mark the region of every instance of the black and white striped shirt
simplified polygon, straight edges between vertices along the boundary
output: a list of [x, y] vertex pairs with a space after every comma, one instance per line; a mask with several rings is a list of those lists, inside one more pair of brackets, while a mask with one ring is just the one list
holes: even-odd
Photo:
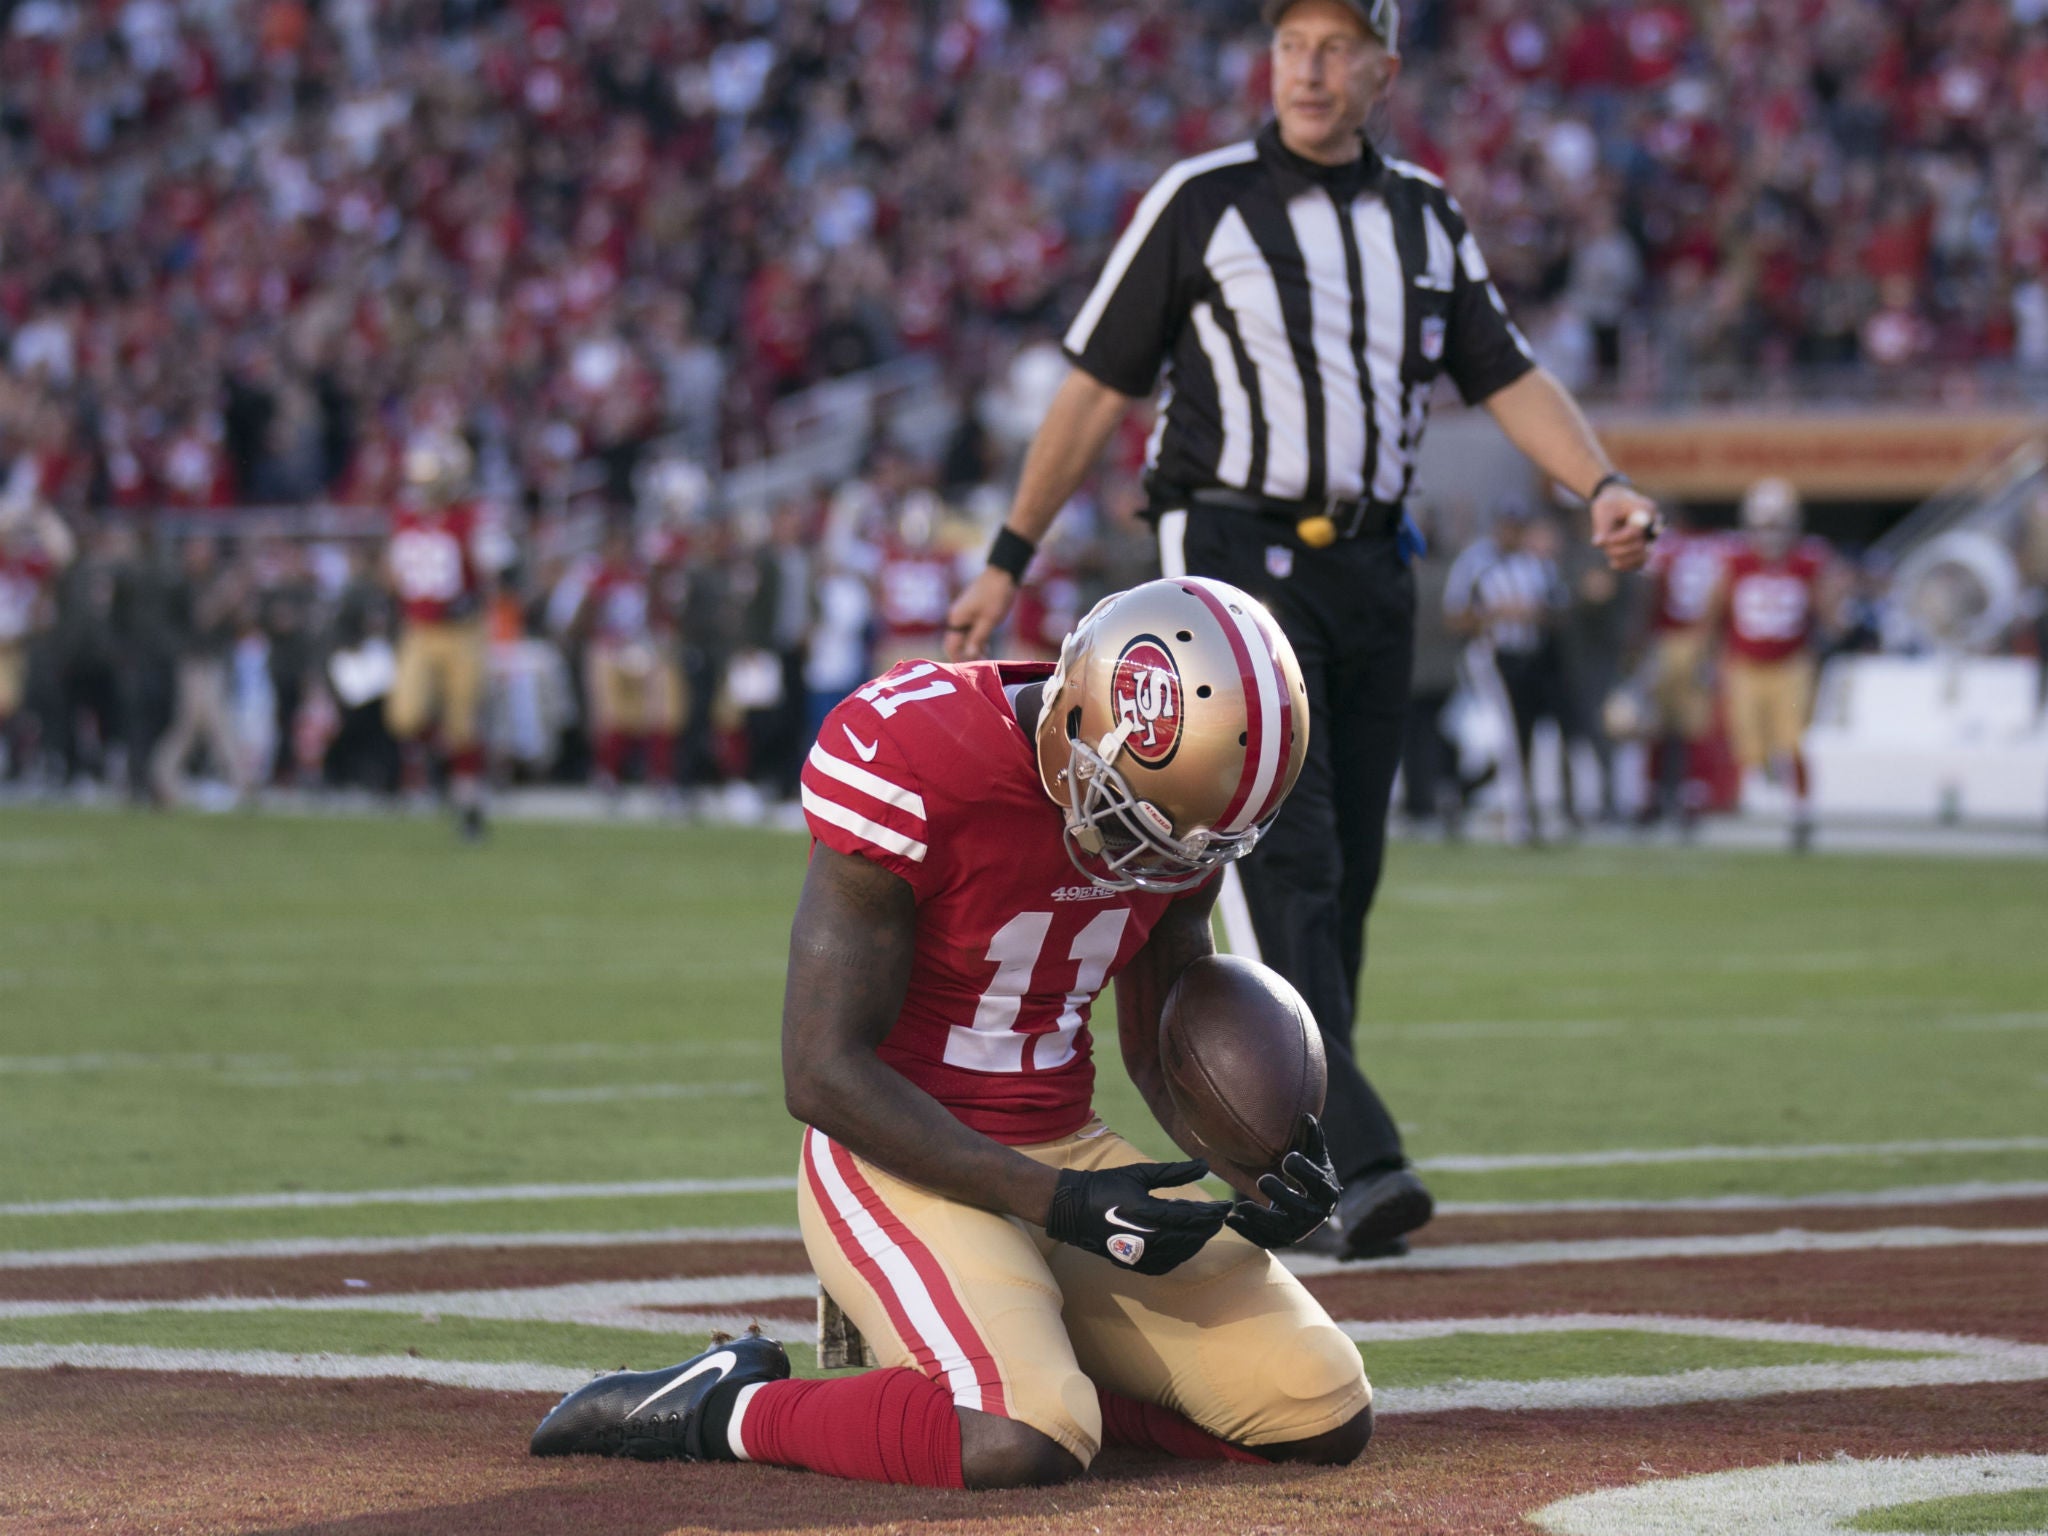
[[[1444, 598], [1445, 613], [1453, 616], [1475, 614], [1487, 622], [1485, 633], [1498, 654], [1513, 656], [1532, 655], [1543, 647], [1548, 619], [1566, 608], [1569, 598], [1555, 562], [1530, 550], [1503, 551], [1491, 537], [1481, 537], [1466, 548], [1453, 563], [1448, 574]], [[1538, 620], [1507, 615], [1534, 612]]]
[[1069, 359], [1099, 382], [1130, 396], [1150, 395], [1166, 364], [1166, 397], [1147, 460], [1156, 483], [1180, 492], [1220, 486], [1290, 501], [1354, 496], [1399, 503], [1411, 488], [1433, 380], [1447, 370], [1468, 403], [1481, 401], [1534, 367], [1529, 347], [1512, 323], [1456, 203], [1434, 175], [1371, 150], [1344, 167], [1323, 167], [1291, 153], [1271, 123], [1257, 138], [1184, 161], [1171, 168], [1146, 195], [1064, 340]]

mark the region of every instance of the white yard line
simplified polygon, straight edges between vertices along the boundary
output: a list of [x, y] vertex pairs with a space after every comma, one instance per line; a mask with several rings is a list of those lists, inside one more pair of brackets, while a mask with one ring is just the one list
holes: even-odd
[[[789, 1192], [796, 1187], [792, 1177], [652, 1180], [615, 1183], [577, 1183], [464, 1186], [348, 1191], [296, 1191], [222, 1195], [97, 1198], [0, 1204], [0, 1217], [136, 1214], [191, 1211], [338, 1208], [379, 1205], [429, 1205]], [[1798, 1145], [1623, 1149], [1576, 1153], [1452, 1155], [1420, 1160], [1417, 1167], [1436, 1172], [1487, 1172], [1645, 1166], [1730, 1161], [1774, 1162], [1871, 1157], [2048, 1151], [2048, 1136]]]
[[1792, 1161], [1926, 1155], [1949, 1155], [2048, 1151], [2048, 1136], [1914, 1140], [1867, 1143], [1834, 1143], [1757, 1146], [1719, 1145], [1671, 1148], [1645, 1148], [1566, 1153], [1478, 1155], [1449, 1155], [1417, 1160], [1417, 1167], [1427, 1171], [1475, 1173], [1507, 1171], [1646, 1166], [1703, 1162], [1758, 1161]]
[[1679, 1478], [1659, 1478], [1584, 1494], [1552, 1504], [1528, 1517], [1537, 1527], [1566, 1536], [1748, 1536], [1759, 1531], [1778, 1536], [1831, 1536], [1862, 1511], [1928, 1500], [2021, 1491], [2048, 1486], [2048, 1455], [2011, 1454], [1864, 1460], [1840, 1457]]
[[1558, 1264], [1630, 1262], [1656, 1259], [1745, 1257], [1784, 1254], [1939, 1248], [1974, 1245], [1995, 1246], [2048, 1245], [2048, 1228], [1986, 1229], [1925, 1227], [1896, 1227], [1843, 1232], [1786, 1229], [1771, 1233], [1450, 1245], [1419, 1248], [1403, 1258], [1380, 1260], [1366, 1267], [1315, 1254], [1281, 1254], [1283, 1262], [1298, 1276], [1369, 1275], [1398, 1270], [1426, 1271], [1517, 1268]]
[[746, 1226], [742, 1227], [682, 1227], [629, 1231], [585, 1231], [448, 1234], [385, 1238], [320, 1237], [199, 1243], [158, 1243], [123, 1246], [40, 1250], [0, 1250], [0, 1270], [82, 1267], [110, 1267], [233, 1260], [294, 1259], [336, 1256], [371, 1256], [463, 1250], [632, 1247], [665, 1245], [801, 1241], [796, 1226]]
[[[1345, 1332], [1368, 1343], [1472, 1333], [1557, 1333], [1594, 1328], [1930, 1352], [1918, 1359], [1696, 1370], [1665, 1375], [1567, 1378], [1528, 1382], [1458, 1381], [1423, 1387], [1380, 1389], [1374, 1406], [1381, 1415], [1481, 1410], [1514, 1412], [1638, 1408], [1785, 1394], [2048, 1380], [2048, 1347], [1938, 1334], [1823, 1328], [1656, 1316], [1583, 1314], [1570, 1317], [1434, 1320], [1403, 1324], [1347, 1323]], [[433, 1361], [415, 1358], [74, 1344], [0, 1345], [0, 1369], [47, 1369], [53, 1366], [144, 1371], [216, 1372], [239, 1375], [328, 1379], [397, 1378], [500, 1391], [568, 1391], [589, 1379], [589, 1372], [536, 1365]], [[630, 1303], [645, 1293], [637, 1286], [551, 1288], [549, 1321], [613, 1320], [634, 1314]], [[640, 1314], [643, 1332], [697, 1333], [740, 1324], [744, 1314], [680, 1317]], [[489, 1311], [455, 1311], [444, 1296], [397, 1298], [408, 1310], [430, 1298], [438, 1315], [526, 1317], [532, 1310], [511, 1302]], [[252, 1301], [247, 1305], [212, 1305], [211, 1311], [275, 1310], [277, 1304]], [[96, 1310], [152, 1310], [146, 1306], [117, 1305]], [[303, 1309], [332, 1309], [326, 1301]]]
[[651, 1180], [614, 1183], [548, 1183], [343, 1191], [304, 1191], [206, 1196], [167, 1196], [114, 1199], [96, 1198], [0, 1204], [0, 1217], [137, 1214], [194, 1211], [294, 1210], [389, 1205], [438, 1205], [545, 1202], [559, 1200], [637, 1198], [787, 1192], [796, 1189], [794, 1176], [745, 1178]]
[[1766, 1396], [1861, 1390], [1940, 1387], [2048, 1380], [2048, 1348], [2016, 1346], [2001, 1356], [1950, 1356], [1892, 1361], [1820, 1363], [1807, 1365], [1704, 1369], [1657, 1376], [1586, 1377], [1522, 1382], [1452, 1382], [1429, 1386], [1391, 1389], [1376, 1393], [1374, 1407], [1378, 1414], [1413, 1414], [1481, 1410], [1509, 1412], [1644, 1408], [1710, 1401], [1734, 1401]]
[[405, 1356], [364, 1356], [78, 1344], [62, 1345], [0, 1345], [0, 1368], [45, 1370], [58, 1366], [129, 1371], [218, 1373], [241, 1376], [342, 1380], [401, 1379], [496, 1391], [570, 1392], [592, 1379], [592, 1371], [521, 1363], [445, 1362]]
[[1398, 1343], [1463, 1335], [1516, 1336], [1613, 1330], [1738, 1341], [1888, 1350], [1918, 1354], [1965, 1355], [1977, 1358], [2008, 1358], [2015, 1349], [2034, 1348], [1988, 1337], [1927, 1332], [1871, 1329], [1650, 1313], [1580, 1313], [1388, 1321], [1341, 1320], [1339, 1327], [1359, 1343]]
[[393, 1293], [358, 1291], [315, 1297], [223, 1296], [174, 1300], [0, 1301], [0, 1319], [169, 1312], [207, 1314], [287, 1312], [365, 1312], [466, 1317], [501, 1321], [596, 1322], [609, 1326], [618, 1316], [655, 1307], [733, 1307], [749, 1302], [812, 1299], [819, 1284], [813, 1275], [789, 1273], [570, 1284], [557, 1286]]
[[1438, 1201], [1436, 1209], [1439, 1216], [1511, 1216], [1586, 1213], [1667, 1212], [1751, 1212], [1959, 1205], [1996, 1201], [2048, 1198], [2048, 1181], [1967, 1181], [1958, 1183], [1788, 1196], [1736, 1194], [1662, 1199], [1578, 1199], [1518, 1201]]
[[[634, 1247], [673, 1244], [800, 1241], [800, 1231], [795, 1226], [678, 1227], [612, 1231], [575, 1230], [530, 1232], [438, 1233], [399, 1237], [321, 1237], [154, 1243], [73, 1248], [0, 1250], [0, 1270], [141, 1265], [220, 1261], [387, 1255], [461, 1250]], [[1571, 1200], [1511, 1202], [1439, 1202], [1438, 1213], [1445, 1216], [1528, 1216], [1613, 1213], [1797, 1212], [1810, 1210], [1933, 1207], [2013, 1200], [2048, 1199], [2048, 1181], [1975, 1182], [1795, 1196], [1732, 1195], [1658, 1200]]]

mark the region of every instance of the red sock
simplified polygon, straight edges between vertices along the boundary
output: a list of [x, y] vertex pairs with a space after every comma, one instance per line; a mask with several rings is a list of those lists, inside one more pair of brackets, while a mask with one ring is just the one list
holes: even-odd
[[1265, 1458], [1212, 1436], [1181, 1415], [1162, 1406], [1135, 1401], [1098, 1389], [1102, 1416], [1104, 1445], [1152, 1450], [1188, 1460], [1224, 1460], [1263, 1463]]
[[594, 756], [599, 773], [615, 783], [622, 773], [629, 740], [624, 732], [604, 731], [597, 734], [594, 749]]
[[647, 734], [644, 738], [645, 768], [645, 780], [649, 785], [664, 786], [674, 782], [674, 738], [670, 733], [658, 731]]
[[1790, 775], [1795, 798], [1802, 806], [1808, 798], [1809, 780], [1807, 765], [1802, 752], [1795, 750], [1790, 756]]
[[834, 1380], [769, 1382], [742, 1393], [743, 1406], [737, 1410], [745, 1459], [812, 1470], [848, 1479], [949, 1488], [964, 1488], [960, 1425], [949, 1392], [915, 1370], [898, 1366]]
[[481, 746], [471, 745], [450, 752], [450, 779], [475, 781], [481, 778], [484, 764], [484, 754]]

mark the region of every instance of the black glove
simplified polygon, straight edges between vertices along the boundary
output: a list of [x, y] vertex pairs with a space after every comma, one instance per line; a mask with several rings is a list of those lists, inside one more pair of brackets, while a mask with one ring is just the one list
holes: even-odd
[[1192, 1184], [1207, 1176], [1207, 1165], [1199, 1159], [1168, 1164], [1141, 1163], [1089, 1172], [1072, 1169], [1061, 1171], [1046, 1224], [1048, 1235], [1146, 1275], [1163, 1275], [1192, 1257], [1220, 1228], [1230, 1207], [1227, 1202], [1157, 1198], [1150, 1191]]
[[1231, 1206], [1226, 1220], [1231, 1229], [1258, 1246], [1269, 1249], [1284, 1247], [1300, 1242], [1320, 1227], [1336, 1208], [1341, 1191], [1319, 1123], [1313, 1115], [1303, 1115], [1292, 1148], [1281, 1163], [1281, 1175], [1266, 1174], [1257, 1183], [1270, 1202], [1269, 1206], [1242, 1199]]

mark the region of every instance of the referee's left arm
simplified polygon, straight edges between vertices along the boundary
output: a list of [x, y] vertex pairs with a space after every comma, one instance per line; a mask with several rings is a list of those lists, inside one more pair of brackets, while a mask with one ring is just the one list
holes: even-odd
[[1617, 571], [1635, 570], [1645, 562], [1655, 525], [1655, 505], [1621, 478], [1570, 393], [1549, 371], [1536, 364], [1524, 338], [1512, 324], [1479, 248], [1454, 201], [1447, 199], [1447, 222], [1456, 250], [1446, 367], [1468, 403], [1483, 403], [1515, 446], [1553, 480], [1590, 502], [1594, 543]]

